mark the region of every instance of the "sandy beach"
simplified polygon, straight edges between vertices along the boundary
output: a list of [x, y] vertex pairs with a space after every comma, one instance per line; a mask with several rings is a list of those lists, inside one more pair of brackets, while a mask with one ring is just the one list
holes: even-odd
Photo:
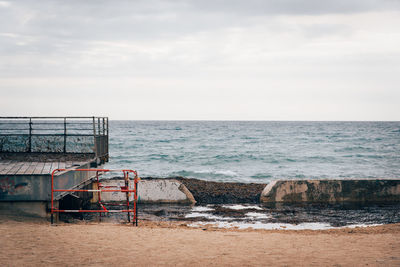
[[139, 228], [124, 224], [100, 223], [90, 222], [62, 223], [52, 226], [41, 219], [26, 218], [0, 215], [0, 265], [5, 266], [73, 266], [77, 265], [94, 266], [161, 266], [205, 266], [209, 265], [226, 266], [381, 266], [400, 266], [400, 224], [363, 228], [316, 231], [306, 230], [300, 231], [236, 230], [216, 229], [211, 227], [197, 228], [188, 228], [184, 222], [158, 222], [140, 221]]

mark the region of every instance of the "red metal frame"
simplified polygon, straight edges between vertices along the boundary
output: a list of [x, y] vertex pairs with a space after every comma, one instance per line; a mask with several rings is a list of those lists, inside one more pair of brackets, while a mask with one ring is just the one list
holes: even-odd
[[[128, 222], [130, 222], [130, 213], [133, 212], [133, 224], [137, 226], [138, 224], [137, 219], [137, 202], [138, 198], [137, 194], [138, 182], [139, 178], [136, 171], [132, 170], [122, 169], [124, 170], [100, 169], [56, 169], [52, 171], [51, 180], [51, 223], [53, 223], [53, 214], [63, 212], [97, 212], [101, 215], [102, 213], [115, 212], [126, 212], [127, 214]], [[98, 192], [98, 203], [102, 209], [96, 210], [62, 210], [54, 208], [54, 192]], [[87, 171], [96, 172], [96, 178], [98, 186], [98, 189], [54, 189], [54, 173], [62, 171]], [[108, 172], [112, 171], [122, 171], [124, 175], [125, 186], [103, 186], [99, 181], [99, 174]], [[101, 201], [101, 192], [120, 192], [126, 194], [126, 204], [105, 203]], [[114, 205], [125, 206], [128, 208], [121, 210], [110, 210], [105, 207], [105, 205]], [[134, 173], [134, 187], [132, 190], [130, 187], [130, 182], [129, 173]], [[130, 202], [129, 198], [131, 193], [134, 193], [133, 209], [130, 209]], [[104, 188], [117, 188], [115, 189], [102, 189]]]

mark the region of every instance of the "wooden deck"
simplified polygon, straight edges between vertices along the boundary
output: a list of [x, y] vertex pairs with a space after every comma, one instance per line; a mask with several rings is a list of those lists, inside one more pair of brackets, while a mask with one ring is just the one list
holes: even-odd
[[50, 175], [54, 169], [62, 169], [67, 168], [65, 169], [75, 168], [89, 162], [87, 161], [73, 161], [45, 162], [23, 161], [11, 160], [0, 160], [0, 175]]

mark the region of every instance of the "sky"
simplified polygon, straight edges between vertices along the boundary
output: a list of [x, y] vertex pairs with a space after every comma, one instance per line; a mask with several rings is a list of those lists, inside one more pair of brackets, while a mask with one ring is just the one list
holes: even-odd
[[0, 0], [0, 116], [108, 116], [112, 119], [153, 120], [386, 120], [400, 121], [400, 0], [248, 0], [244, 1], [232, 0], [178, 0], [108, 1], [104, 0], [70, 1], [26, 0], [8, 1]]

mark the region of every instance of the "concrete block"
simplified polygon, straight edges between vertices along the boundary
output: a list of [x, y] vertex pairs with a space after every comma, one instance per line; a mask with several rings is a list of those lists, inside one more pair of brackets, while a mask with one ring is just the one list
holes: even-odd
[[[187, 189], [185, 185], [178, 181], [173, 179], [141, 179], [138, 184], [138, 195], [139, 203], [163, 203], [186, 204], [192, 204], [196, 203], [196, 202], [191, 192]], [[100, 195], [103, 201], [122, 201], [126, 199], [125, 193], [115, 192], [110, 193], [108, 192], [104, 192]], [[125, 183], [124, 180], [107, 180], [105, 179], [100, 182], [105, 186], [124, 186]], [[133, 201], [133, 195], [132, 193], [129, 199]]]
[[400, 202], [400, 179], [350, 179], [330, 180], [326, 180], [279, 180], [270, 182], [264, 189], [260, 197], [260, 202], [265, 203], [276, 203], [274, 202], [289, 203], [311, 202], [322, 203], [349, 202], [374, 202], [378, 203], [391, 202]]

